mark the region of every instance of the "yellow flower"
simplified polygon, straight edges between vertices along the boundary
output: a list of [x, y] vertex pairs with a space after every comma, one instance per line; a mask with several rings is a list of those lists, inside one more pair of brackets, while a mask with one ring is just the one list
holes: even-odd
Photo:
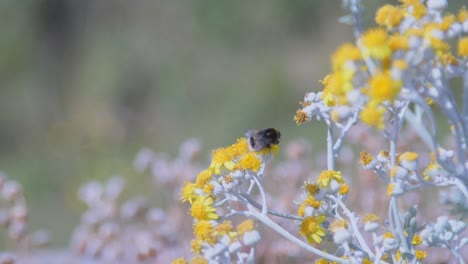
[[460, 38], [460, 40], [458, 42], [458, 54], [461, 56], [468, 57], [468, 37], [462, 37], [464, 38]]
[[207, 184], [203, 187], [203, 192], [209, 195], [213, 194], [214, 189], [214, 185], [209, 183]]
[[416, 234], [413, 236], [412, 243], [414, 246], [420, 245], [423, 241], [423, 240], [421, 236], [417, 234]]
[[214, 174], [220, 174], [222, 168], [224, 167], [228, 169], [228, 170], [232, 170], [234, 168], [235, 164], [233, 160], [232, 159], [234, 158], [232, 154], [229, 149], [221, 148], [217, 149], [212, 152], [212, 162], [209, 168]]
[[376, 106], [372, 104], [368, 104], [365, 108], [361, 110], [360, 114], [360, 118], [363, 123], [376, 128], [381, 131], [384, 127], [384, 115], [386, 111], [384, 107], [378, 106]]
[[313, 196], [319, 193], [320, 189], [318, 185], [319, 184], [317, 184], [310, 182], [306, 182], [304, 185], [305, 190], [309, 193], [308, 194]]
[[212, 205], [214, 202], [213, 198], [210, 197], [200, 196], [193, 202], [191, 209], [191, 214], [195, 219], [200, 220], [215, 220], [219, 218], [220, 217], [216, 214], [216, 210]]
[[336, 101], [334, 95], [329, 91], [331, 90], [326, 88], [323, 90], [322, 99], [326, 106], [334, 106], [336, 105]]
[[321, 259], [316, 260], [315, 264], [337, 264], [337, 262], [333, 262], [323, 258]]
[[235, 167], [236, 169], [243, 170], [250, 170], [256, 172], [260, 169], [261, 165], [261, 161], [254, 152], [250, 152], [243, 156], [242, 156]]
[[184, 185], [181, 190], [180, 195], [180, 200], [183, 202], [189, 201], [191, 203], [194, 201], [197, 196], [196, 192], [195, 194], [196, 184], [189, 182], [185, 182]]
[[368, 214], [363, 218], [363, 222], [366, 223], [372, 222], [376, 222], [380, 220], [380, 217], [374, 214]]
[[175, 259], [172, 261], [172, 264], [185, 264], [187, 263], [185, 259], [182, 257]]
[[386, 29], [391, 29], [399, 25], [403, 18], [404, 18], [404, 14], [403, 10], [399, 8], [389, 4], [383, 6], [377, 11], [375, 19], [376, 23], [381, 26], [385, 26], [388, 28]]
[[255, 230], [255, 223], [252, 219], [249, 219], [245, 220], [239, 224], [238, 224], [236, 228], [239, 235], [242, 235], [246, 233], [247, 232]]
[[309, 119], [308, 115], [305, 112], [301, 110], [297, 110], [295, 117], [294, 115], [294, 120], [298, 126], [310, 120]]
[[449, 14], [444, 16], [442, 21], [440, 25], [440, 29], [444, 31], [446, 31], [451, 27], [454, 22], [456, 22], [456, 18], [455, 15], [451, 14]]
[[404, 70], [408, 68], [408, 64], [405, 60], [401, 59], [397, 59], [393, 61], [392, 67], [397, 69], [400, 70]]
[[209, 263], [208, 260], [201, 256], [196, 256], [191, 259], [190, 264], [207, 264]]
[[467, 11], [466, 7], [462, 7], [459, 11], [458, 15], [457, 17], [459, 22], [462, 23], [468, 20], [468, 9]]
[[316, 209], [320, 208], [320, 207], [322, 203], [322, 202], [317, 200], [312, 196], [310, 195], [305, 199], [304, 204], [304, 205], [312, 207]]
[[225, 235], [227, 235], [232, 236], [234, 232], [233, 231], [233, 227], [231, 222], [226, 220], [221, 223], [215, 226], [214, 229], [215, 233], [220, 236]]
[[364, 56], [368, 57], [369, 56], [378, 59], [382, 60], [388, 58], [391, 54], [391, 50], [388, 44], [388, 39], [387, 32], [383, 29], [377, 28], [375, 29], [371, 29], [367, 31], [362, 35], [361, 40], [362, 43], [365, 48]]
[[328, 228], [330, 231], [335, 232], [340, 229], [347, 229], [348, 227], [348, 223], [346, 221], [342, 220], [335, 219], [330, 225]]
[[231, 153], [232, 156], [235, 157], [241, 156], [249, 152], [249, 148], [248, 143], [246, 138], [239, 138], [236, 143], [230, 146], [229, 149]]
[[369, 83], [370, 89], [369, 87], [368, 95], [372, 101], [379, 103], [384, 101], [388, 101], [393, 102], [400, 91], [402, 85], [401, 81], [397, 81], [392, 79], [390, 72], [386, 71], [385, 73], [376, 73], [371, 79]]
[[360, 154], [360, 159], [359, 163], [364, 166], [368, 166], [373, 160], [373, 156], [367, 152], [365, 151], [361, 151]]
[[387, 194], [389, 197], [393, 195], [394, 185], [394, 183], [390, 183], [387, 188]]
[[303, 236], [305, 236], [309, 243], [321, 243], [322, 241], [322, 236], [323, 238], [326, 234], [326, 230], [320, 225], [326, 220], [326, 216], [322, 215], [320, 215], [316, 217], [306, 217], [301, 224], [299, 233]]
[[393, 233], [389, 232], [385, 232], [383, 235], [383, 238], [395, 238]]
[[412, 4], [413, 9], [412, 10], [412, 14], [414, 18], [418, 20], [422, 18], [422, 17], [426, 15], [427, 11], [427, 9], [424, 5], [419, 2], [420, 3], [416, 3]]
[[305, 211], [306, 205], [304, 204], [300, 204], [298, 208], [297, 213], [298, 216], [303, 217], [305, 215]]
[[394, 34], [396, 35], [391, 35], [389, 38], [389, 43], [390, 49], [394, 51], [399, 50], [408, 50], [409, 48], [409, 46], [408, 37], [400, 34]]
[[213, 227], [211, 223], [209, 221], [205, 220], [203, 220], [196, 222], [193, 226], [193, 232], [195, 237], [203, 241], [208, 241], [212, 242], [213, 238]]
[[351, 43], [346, 43], [337, 48], [337, 49], [334, 53], [331, 58], [332, 66], [335, 71], [341, 68], [345, 65], [346, 62], [351, 61], [359, 60], [361, 57], [361, 53], [358, 47]]
[[348, 194], [349, 190], [349, 186], [345, 184], [341, 184], [340, 187], [340, 191], [339, 189], [338, 194], [343, 195], [344, 195]]
[[399, 157], [401, 160], [414, 161], [418, 159], [419, 155], [418, 153], [414, 152], [404, 152], [404, 153], [399, 156]]
[[339, 71], [327, 75], [321, 82], [324, 86], [322, 97], [323, 102], [328, 106], [333, 106], [337, 104], [344, 104], [347, 102], [346, 93], [353, 89], [352, 81], [353, 73], [349, 71]]
[[456, 58], [452, 53], [448, 52], [446, 52], [440, 56], [440, 61], [443, 65], [447, 66], [448, 65], [458, 65], [458, 62]]
[[416, 260], [420, 261], [425, 259], [427, 256], [427, 252], [419, 250], [415, 250], [415, 252]]
[[256, 152], [258, 154], [265, 156], [269, 156], [270, 154], [277, 155], [277, 154], [279, 150], [279, 146], [274, 144], [272, 144], [269, 148], [265, 148], [261, 150]]
[[191, 245], [191, 251], [197, 254], [200, 254], [202, 247], [202, 243], [204, 243], [200, 240], [198, 239], [195, 239], [191, 240], [190, 247]]
[[321, 172], [317, 181], [319, 187], [324, 188], [328, 187], [330, 183], [332, 180], [336, 180], [338, 183], [342, 183], [344, 182], [340, 171], [326, 170], [325, 170]]
[[209, 170], [202, 170], [198, 175], [195, 183], [197, 187], [202, 188], [211, 180], [211, 171]]

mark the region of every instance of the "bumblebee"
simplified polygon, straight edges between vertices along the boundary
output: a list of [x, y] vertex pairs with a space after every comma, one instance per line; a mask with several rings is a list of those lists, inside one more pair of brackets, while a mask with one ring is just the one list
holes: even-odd
[[265, 128], [267, 129], [259, 130], [250, 130], [246, 131], [245, 135], [248, 141], [251, 150], [255, 151], [259, 151], [264, 149], [267, 148], [271, 148], [272, 145], [276, 145], [280, 143], [279, 142], [281, 135], [280, 131], [274, 128]]

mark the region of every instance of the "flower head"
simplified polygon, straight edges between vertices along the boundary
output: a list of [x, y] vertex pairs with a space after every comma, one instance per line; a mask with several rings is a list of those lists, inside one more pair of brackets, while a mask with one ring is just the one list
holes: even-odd
[[319, 175], [319, 177], [317, 181], [319, 185], [321, 188], [325, 188], [329, 186], [331, 181], [334, 180], [338, 182], [338, 183], [342, 183], [344, 182], [340, 171], [326, 170], [325, 170]]
[[460, 40], [458, 42], [458, 54], [461, 56], [468, 57], [468, 37], [462, 37], [464, 38], [460, 38]]
[[360, 118], [363, 123], [376, 128], [376, 129], [381, 130], [384, 128], [384, 115], [386, 112], [385, 108], [381, 106], [377, 106], [374, 104], [366, 104], [368, 105], [364, 107], [360, 113]]
[[301, 224], [299, 233], [303, 236], [305, 236], [309, 243], [321, 243], [322, 241], [322, 236], [323, 238], [326, 234], [326, 230], [320, 225], [326, 220], [326, 216], [322, 215], [320, 215], [316, 217], [306, 217]]
[[362, 43], [365, 48], [364, 56], [369, 56], [378, 59], [382, 60], [388, 58], [391, 54], [391, 50], [388, 44], [388, 37], [387, 32], [383, 29], [379, 28], [375, 28], [367, 31], [362, 35], [361, 40]]
[[200, 220], [215, 220], [219, 218], [219, 217], [216, 213], [216, 209], [212, 206], [214, 202], [213, 198], [210, 197], [200, 196], [192, 203], [191, 212], [191, 214], [195, 219]]
[[379, 10], [377, 11], [375, 19], [376, 23], [382, 26], [386, 26], [388, 28], [386, 29], [391, 29], [399, 25], [402, 20], [403, 20], [404, 16], [404, 11], [401, 9], [392, 5], [387, 4], [379, 8]]
[[261, 161], [253, 151], [242, 156], [235, 166], [236, 169], [243, 170], [250, 170], [254, 172], [258, 172], [261, 166]]

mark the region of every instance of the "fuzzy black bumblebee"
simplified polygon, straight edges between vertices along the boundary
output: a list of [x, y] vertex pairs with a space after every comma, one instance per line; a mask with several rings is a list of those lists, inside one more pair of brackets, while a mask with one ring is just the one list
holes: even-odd
[[245, 134], [247, 138], [250, 148], [255, 151], [259, 151], [265, 148], [271, 148], [272, 145], [276, 145], [280, 143], [279, 142], [281, 135], [280, 131], [274, 128], [265, 128], [267, 129], [259, 130], [248, 130]]

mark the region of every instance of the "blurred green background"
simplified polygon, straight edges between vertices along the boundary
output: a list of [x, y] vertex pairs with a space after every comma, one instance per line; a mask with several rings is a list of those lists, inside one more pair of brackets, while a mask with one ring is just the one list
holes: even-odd
[[[284, 143], [298, 136], [309, 138], [316, 132], [318, 141], [326, 139], [319, 126], [297, 127], [292, 118], [304, 93], [321, 88], [318, 82], [329, 70], [329, 57], [335, 48], [343, 42], [352, 39], [352, 28], [336, 22], [344, 13], [340, 6], [341, 1], [283, 0], [153, 0], [138, 1], [116, 0], [111, 1], [71, 0], [2, 0], [0, 4], [0, 170], [22, 183], [31, 212], [31, 229], [44, 228], [52, 231], [56, 246], [65, 246], [83, 208], [75, 198], [78, 185], [89, 179], [103, 179], [119, 173], [128, 179], [133, 193], [152, 193], [149, 176], [135, 173], [131, 166], [134, 155], [144, 146], [176, 155], [180, 142], [193, 136], [202, 140], [208, 157], [210, 149], [230, 144], [248, 128], [275, 127], [281, 129]], [[374, 11], [381, 1], [365, 1], [367, 12], [366, 21], [371, 23]]]

